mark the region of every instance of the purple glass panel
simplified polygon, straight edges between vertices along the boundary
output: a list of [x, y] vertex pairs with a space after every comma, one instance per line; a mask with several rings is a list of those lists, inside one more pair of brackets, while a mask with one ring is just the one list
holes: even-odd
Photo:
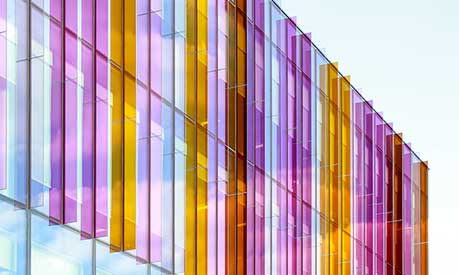
[[109, 35], [108, 26], [108, 11], [109, 13], [108, 4], [108, 0], [97, 0], [96, 3], [96, 47], [97, 51], [107, 57], [108, 57], [108, 33]]
[[[142, 14], [137, 16], [137, 25], [136, 40], [137, 38], [136, 44], [138, 56], [139, 58], [136, 59], [136, 64], [137, 68], [136, 73], [137, 79], [141, 81], [144, 85], [149, 86], [149, 64], [150, 60], [147, 58], [149, 54], [149, 25], [150, 13], [145, 13], [147, 14]], [[145, 1], [138, 1], [138, 4], [140, 4]]]
[[291, 21], [286, 21], [287, 32], [286, 33], [286, 51], [287, 57], [286, 62], [287, 68], [287, 88], [286, 96], [287, 114], [286, 134], [287, 142], [287, 163], [286, 165], [288, 201], [287, 218], [288, 233], [287, 240], [287, 274], [292, 274], [296, 273], [295, 269], [296, 265], [297, 248], [295, 234], [296, 236], [297, 218], [296, 212], [297, 204], [297, 188], [296, 184], [297, 178], [297, 170], [296, 161], [297, 151], [295, 147], [297, 143], [296, 136], [296, 120], [297, 116], [296, 95], [296, 38], [296, 25]]
[[254, 78], [254, 69], [255, 65], [254, 54], [254, 27], [251, 22], [247, 22], [247, 44], [246, 48], [247, 52], [247, 97], [246, 121], [247, 125], [246, 124], [247, 133], [246, 131], [247, 161], [254, 163], [254, 133], [255, 129], [254, 120], [254, 112], [255, 102], [254, 85], [255, 87]]
[[62, 106], [63, 102], [62, 77], [62, 32], [60, 27], [52, 22], [50, 25], [50, 48], [53, 59], [53, 63], [51, 75], [51, 149], [51, 187], [49, 191], [49, 213], [51, 221], [57, 223], [63, 223], [63, 199], [63, 127], [63, 117]]
[[96, 59], [96, 164], [96, 184], [95, 198], [96, 202], [95, 217], [96, 221], [95, 228], [95, 237], [104, 237], [108, 235], [108, 129], [109, 117], [108, 76], [108, 60], [97, 52]]
[[65, 143], [65, 158], [64, 199], [64, 206], [65, 210], [64, 223], [76, 222], [77, 218], [77, 148], [78, 126], [77, 127], [78, 112], [77, 101], [78, 103], [77, 84], [78, 79], [77, 64], [77, 41], [75, 36], [67, 32], [65, 35], [65, 91]]
[[372, 108], [367, 102], [364, 105], [364, 130], [365, 134], [364, 143], [364, 179], [365, 205], [366, 203], [365, 210], [365, 247], [366, 251], [365, 264], [365, 272], [369, 272], [369, 274], [373, 274], [373, 234], [374, 218], [373, 209], [374, 211], [373, 202], [374, 195], [373, 180], [373, 162], [374, 158], [373, 153], [373, 135], [374, 113]]
[[384, 192], [385, 188], [385, 159], [384, 155], [385, 137], [385, 124], [381, 116], [376, 114], [375, 125], [376, 128], [375, 133], [376, 134], [375, 141], [375, 201], [376, 224], [375, 239], [375, 245], [376, 243], [375, 251], [376, 265], [375, 269], [377, 274], [384, 274], [386, 257], [384, 252], [385, 240], [385, 219], [386, 213], [385, 196]]
[[[7, 1], [5, 0], [0, 0], [0, 36], [3, 36], [3, 40], [4, 39], [6, 30], [7, 30]], [[6, 45], [4, 45], [4, 47], [0, 53], [5, 53], [6, 49]], [[7, 65], [3, 62], [7, 59], [2, 59], [3, 61], [1, 66]], [[6, 43], [5, 39], [0, 43]], [[5, 57], [3, 54], [2, 57]]]
[[208, 72], [208, 74], [207, 82], [208, 88], [207, 92], [208, 92], [207, 96], [208, 104], [207, 103], [208, 108], [207, 109], [208, 113], [207, 115], [208, 123], [207, 127], [209, 132], [215, 135], [217, 134], [217, 111], [218, 113], [217, 96], [218, 91], [217, 89], [218, 73], [217, 71]]
[[254, 200], [255, 206], [255, 253], [255, 274], [264, 274], [265, 268], [265, 206], [264, 208], [265, 202], [265, 178], [262, 170], [256, 168], [255, 181], [255, 196]]
[[301, 36], [300, 40], [301, 44], [301, 64], [300, 64], [302, 72], [301, 79], [301, 112], [302, 124], [299, 125], [302, 127], [301, 153], [302, 181], [302, 220], [302, 229], [301, 233], [302, 241], [302, 274], [312, 274], [312, 234], [311, 230], [312, 222], [311, 203], [312, 205], [312, 157], [311, 144], [312, 140], [311, 131], [312, 120], [311, 111], [311, 83], [310, 79], [311, 67], [311, 44], [310, 39], [306, 36]]
[[278, 268], [278, 274], [283, 275], [288, 273], [288, 265], [283, 263], [287, 263], [288, 235], [288, 221], [287, 188], [288, 183], [287, 174], [287, 160], [288, 154], [287, 150], [288, 146], [288, 126], [287, 99], [288, 95], [287, 86], [287, 70], [286, 49], [286, 24], [287, 20], [282, 18], [282, 19], [274, 21], [277, 27], [277, 41], [279, 48], [276, 52], [276, 57], [279, 63], [279, 108], [278, 118], [279, 124], [277, 133], [278, 147], [277, 149], [278, 173], [277, 177], [279, 182], [277, 186], [277, 201], [279, 208], [279, 226], [277, 234], [277, 240], [278, 250], [277, 254]]
[[217, 274], [217, 238], [216, 234], [217, 230], [217, 190], [218, 186], [217, 177], [217, 145], [216, 141], [214, 137], [208, 136], [208, 145], [207, 149], [208, 165], [208, 178], [207, 203], [208, 207], [207, 236], [207, 256], [208, 262], [207, 270], [209, 275], [213, 274]]
[[51, 16], [52, 16], [60, 22], [61, 21], [62, 9], [62, 0], [50, 0], [50, 12]]
[[403, 213], [403, 258], [404, 264], [403, 266], [404, 274], [408, 275], [412, 275], [413, 256], [412, 249], [412, 200], [413, 196], [412, 191], [412, 152], [409, 144], [404, 144], [403, 147]]
[[302, 274], [308, 274], [308, 275], [312, 274], [312, 223], [311, 225], [312, 217], [312, 212], [311, 208], [309, 204], [303, 202], [302, 207], [302, 219], [303, 223], [302, 234], [302, 238], [303, 252], [302, 257], [303, 263], [302, 270]]
[[247, 231], [246, 243], [246, 247], [247, 259], [246, 257], [247, 265], [247, 272], [255, 274], [255, 228], [255, 192], [256, 194], [255, 187], [256, 186], [255, 179], [255, 174], [254, 176], [255, 171], [254, 167], [249, 163], [247, 166], [247, 225], [246, 229]]
[[162, 63], [163, 65], [162, 58], [162, 45], [161, 24], [162, 20], [160, 14], [152, 13], [151, 16], [151, 29], [150, 40], [151, 54], [150, 59], [151, 57], [150, 64], [151, 68], [150, 72], [151, 76], [150, 80], [151, 82], [151, 89], [159, 95], [162, 95]]
[[162, 240], [162, 203], [161, 205], [162, 197], [162, 188], [161, 183], [163, 176], [162, 161], [161, 152], [163, 152], [162, 131], [162, 124], [161, 99], [154, 94], [150, 94], [150, 106], [151, 110], [156, 110], [155, 112], [151, 112], [150, 117], [151, 140], [150, 157], [151, 184], [150, 193], [150, 215], [151, 219], [150, 224], [150, 256], [151, 262], [161, 262], [161, 254]]
[[94, 235], [94, 215], [95, 211], [94, 206], [95, 195], [94, 184], [94, 164], [95, 160], [94, 147], [95, 143], [94, 136], [94, 125], [95, 121], [94, 104], [94, 73], [93, 69], [94, 65], [92, 49], [84, 45], [81, 46], [82, 56], [82, 70], [84, 82], [83, 83], [83, 90], [82, 139], [82, 194], [81, 217], [81, 229], [82, 237], [87, 238], [92, 238]]
[[65, 2], [65, 26], [66, 30], [69, 30], [75, 34], [79, 33], [78, 32], [78, 0], [68, 0], [66, 1]]
[[93, 19], [93, 1], [98, 1], [96, 0], [81, 0], [82, 4], [81, 12], [82, 12], [81, 18], [82, 24], [81, 23], [82, 31], [82, 38], [88, 42], [89, 44], [93, 45], [93, 34], [94, 30]]
[[363, 254], [364, 230], [364, 221], [363, 217], [364, 205], [363, 178], [363, 167], [364, 163], [363, 148], [363, 107], [364, 101], [357, 92], [358, 91], [352, 90], [354, 130], [354, 146], [353, 150], [354, 154], [354, 198], [353, 202], [354, 204], [353, 209], [354, 209], [352, 226], [354, 234], [354, 240], [353, 244], [355, 261], [354, 268], [354, 272], [357, 274], [364, 274], [363, 261]]
[[137, 93], [136, 97], [137, 101], [138, 123], [138, 135], [137, 146], [138, 150], [137, 161], [137, 184], [138, 190], [137, 201], [138, 217], [137, 221], [136, 248], [137, 257], [139, 262], [149, 262], [150, 258], [149, 252], [150, 252], [149, 230], [150, 224], [150, 213], [149, 209], [150, 197], [150, 153], [149, 149], [150, 145], [150, 134], [149, 129], [150, 125], [149, 108], [149, 91], [140, 85], [137, 85]]

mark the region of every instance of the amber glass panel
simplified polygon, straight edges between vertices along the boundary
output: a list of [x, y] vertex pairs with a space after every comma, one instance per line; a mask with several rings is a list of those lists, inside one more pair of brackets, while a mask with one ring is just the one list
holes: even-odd
[[341, 211], [340, 215], [341, 235], [341, 248], [339, 261], [341, 274], [351, 274], [351, 247], [350, 243], [351, 225], [351, 155], [350, 114], [350, 77], [345, 78], [340, 78], [341, 92], [341, 114], [340, 112], [341, 120], [341, 151], [340, 164], [341, 186], [340, 188], [341, 192]]
[[128, 250], [135, 249], [136, 229], [136, 86], [135, 79], [125, 72], [124, 83], [124, 164], [124, 205], [124, 245], [123, 250]]
[[236, 171], [235, 166], [236, 160], [234, 154], [231, 150], [228, 150], [228, 178], [226, 206], [226, 223], [227, 221], [226, 238], [227, 245], [226, 258], [227, 256], [226, 262], [227, 274], [236, 274], [236, 231], [237, 221], [236, 202], [237, 198], [236, 187], [236, 177], [235, 175]]
[[185, 132], [185, 141], [187, 149], [186, 162], [186, 204], [186, 212], [185, 216], [186, 222], [185, 231], [185, 250], [186, 248], [185, 256], [187, 260], [185, 262], [185, 274], [196, 274], [196, 264], [197, 260], [196, 249], [196, 180], [196, 127], [190, 120], [186, 119]]
[[186, 3], [186, 70], [186, 101], [185, 112], [193, 121], [196, 117], [196, 82], [197, 60], [197, 56], [196, 54], [197, 50], [196, 43], [197, 39], [196, 22], [196, 0], [187, 0]]
[[121, 250], [122, 248], [123, 223], [122, 219], [123, 215], [123, 181], [122, 179], [123, 175], [122, 162], [123, 126], [122, 122], [123, 118], [122, 76], [121, 71], [112, 64], [110, 73], [111, 83], [111, 96], [112, 100], [111, 113], [111, 123], [112, 133], [111, 146], [112, 156], [111, 160], [112, 170], [111, 210], [110, 225], [110, 242], [112, 250]]

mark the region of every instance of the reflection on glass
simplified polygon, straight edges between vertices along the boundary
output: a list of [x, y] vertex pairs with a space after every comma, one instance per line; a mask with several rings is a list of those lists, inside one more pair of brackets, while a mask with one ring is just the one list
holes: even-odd
[[129, 275], [134, 274], [138, 275], [147, 274], [147, 265], [142, 265], [138, 264], [135, 258], [123, 253], [118, 252], [116, 253], [111, 253], [108, 246], [100, 242], [96, 242], [96, 275]]
[[70, 275], [77, 275], [92, 274], [92, 270], [91, 266], [92, 260], [92, 240], [81, 240], [80, 235], [67, 228], [60, 226], [50, 226], [49, 221], [38, 216], [32, 215], [31, 222], [31, 263], [32, 275], [59, 275], [63, 274]]
[[0, 197], [0, 274], [5, 275], [14, 275], [25, 274], [26, 252], [25, 232], [26, 224], [26, 218], [25, 211], [16, 209], [11, 205], [2, 201]]

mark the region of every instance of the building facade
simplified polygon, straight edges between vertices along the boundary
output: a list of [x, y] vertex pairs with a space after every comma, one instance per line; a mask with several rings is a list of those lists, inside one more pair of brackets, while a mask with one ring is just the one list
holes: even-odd
[[287, 15], [270, 0], [0, 0], [0, 274], [220, 274], [348, 274], [363, 275], [428, 274], [428, 167], [394, 129], [351, 84], [350, 77], [340, 74], [337, 63], [331, 63]]

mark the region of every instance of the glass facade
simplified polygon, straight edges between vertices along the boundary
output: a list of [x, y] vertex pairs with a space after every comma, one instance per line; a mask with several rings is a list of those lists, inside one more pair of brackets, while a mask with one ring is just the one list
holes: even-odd
[[394, 129], [351, 84], [350, 77], [340, 74], [337, 63], [331, 63], [290, 18], [271, 0], [0, 0], [0, 274], [280, 274], [346, 274], [367, 275], [428, 274], [428, 167]]

